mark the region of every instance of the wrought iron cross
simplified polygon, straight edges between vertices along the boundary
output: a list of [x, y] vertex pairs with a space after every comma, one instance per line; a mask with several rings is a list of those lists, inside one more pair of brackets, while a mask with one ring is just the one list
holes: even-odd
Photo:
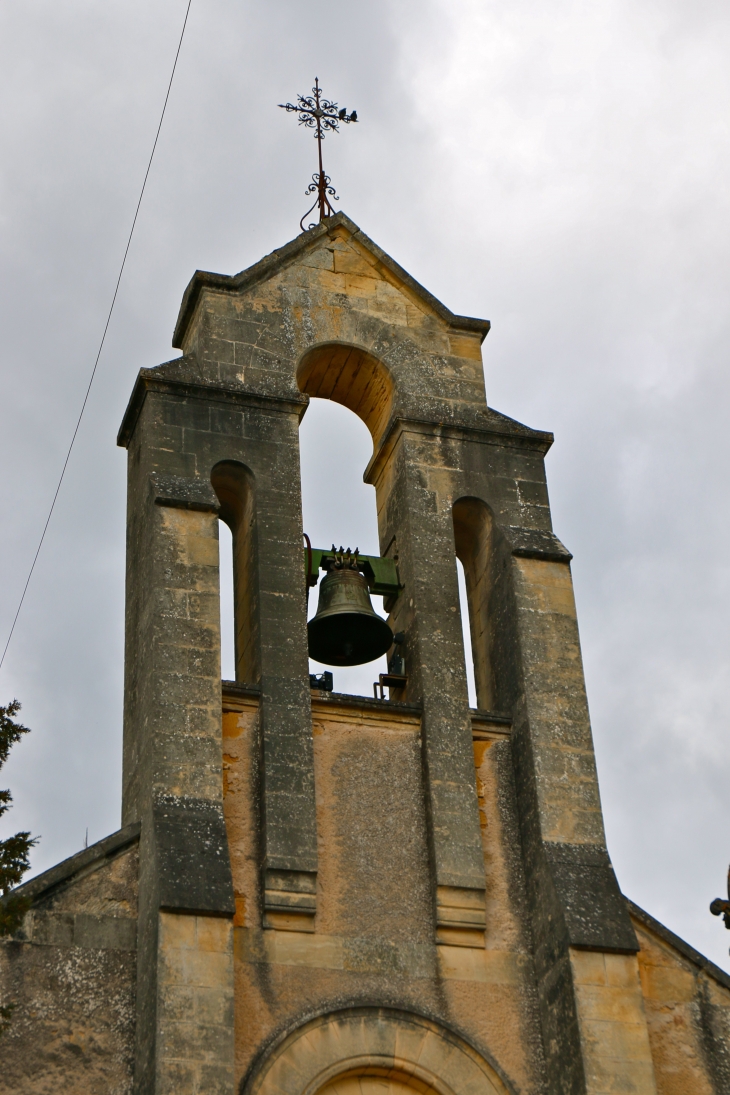
[[[329, 199], [339, 200], [329, 177], [324, 173], [322, 155], [322, 142], [325, 137], [325, 131], [338, 132], [340, 121], [347, 124], [358, 121], [356, 110], [348, 113], [346, 109], [340, 109], [337, 103], [323, 98], [317, 77], [310, 97], [297, 95], [297, 104], [287, 103], [278, 105], [287, 111], [297, 113], [299, 124], [315, 130], [315, 137], [318, 143], [319, 171], [312, 176], [312, 182], [305, 192], [306, 195], [317, 194], [317, 198], [301, 219], [300, 226], [304, 232], [304, 219], [319, 205], [320, 221], [335, 212]], [[314, 227], [311, 223], [308, 228]]]

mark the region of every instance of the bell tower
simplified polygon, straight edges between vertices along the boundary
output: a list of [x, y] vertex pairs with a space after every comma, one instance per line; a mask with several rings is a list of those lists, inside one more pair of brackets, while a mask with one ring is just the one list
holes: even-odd
[[[123, 824], [141, 824], [135, 1089], [139, 1095], [256, 1092], [313, 1095], [388, 1086], [400, 1095], [420, 1091], [591, 1095], [656, 1091], [637, 962], [638, 943], [606, 849], [569, 567], [571, 556], [552, 531], [543, 460], [553, 436], [524, 426], [487, 406], [480, 353], [489, 322], [452, 314], [342, 214], [336, 214], [236, 277], [197, 272], [185, 293], [173, 341], [183, 356], [139, 374], [118, 439], [129, 450]], [[310, 398], [331, 398], [356, 412], [373, 435], [373, 455], [363, 475], [376, 489], [381, 555], [340, 562], [321, 545], [303, 549], [298, 428]], [[365, 619], [367, 590], [385, 593], [389, 632], [373, 643], [392, 646], [388, 699], [372, 700], [309, 689], [308, 648], [305, 589], [321, 566], [354, 596]], [[236, 682], [220, 680], [218, 520], [233, 532]], [[466, 574], [478, 706], [468, 704], [455, 558]], [[360, 632], [351, 622], [330, 660], [342, 665]], [[345, 616], [334, 600], [320, 607], [319, 622]]]

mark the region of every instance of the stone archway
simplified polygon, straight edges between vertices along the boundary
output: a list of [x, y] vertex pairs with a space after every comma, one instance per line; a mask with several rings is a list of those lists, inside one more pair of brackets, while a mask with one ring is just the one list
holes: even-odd
[[498, 1070], [459, 1036], [434, 1021], [407, 1012], [381, 1008], [358, 1008], [317, 1017], [282, 1038], [259, 1060], [242, 1085], [241, 1095], [428, 1095], [512, 1095], [512, 1089]]
[[338, 342], [328, 342], [311, 347], [302, 357], [297, 368], [297, 383], [302, 392], [312, 397], [328, 399], [346, 406], [361, 418], [369, 429], [375, 443], [379, 440], [388, 423], [393, 405], [395, 387], [389, 370], [380, 360], [364, 349], [355, 345]]

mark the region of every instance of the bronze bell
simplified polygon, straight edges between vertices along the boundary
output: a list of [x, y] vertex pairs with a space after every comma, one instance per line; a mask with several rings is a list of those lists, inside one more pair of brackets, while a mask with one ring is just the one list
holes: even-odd
[[388, 624], [373, 610], [365, 577], [357, 568], [357, 554], [350, 556], [349, 549], [346, 557], [339, 555], [320, 584], [318, 607], [315, 615], [308, 623], [309, 656], [320, 663], [336, 666], [353, 666], [373, 661], [388, 651], [393, 642], [393, 634]]

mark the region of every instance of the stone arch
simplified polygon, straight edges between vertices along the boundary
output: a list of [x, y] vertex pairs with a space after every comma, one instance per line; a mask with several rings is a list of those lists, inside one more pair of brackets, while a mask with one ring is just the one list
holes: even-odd
[[283, 1036], [260, 1058], [241, 1085], [241, 1095], [370, 1095], [370, 1089], [379, 1083], [381, 1095], [384, 1082], [393, 1095], [512, 1095], [513, 1089], [499, 1069], [457, 1034], [434, 1021], [415, 1014], [394, 1009], [362, 1007], [321, 1015]]
[[220, 503], [219, 517], [231, 530], [233, 542], [233, 572], [236, 681], [257, 684], [260, 676], [258, 630], [258, 604], [257, 557], [255, 528], [256, 518], [254, 475], [247, 466], [237, 461], [220, 461], [211, 470], [211, 482]]
[[493, 632], [490, 605], [493, 584], [494, 522], [490, 507], [477, 497], [464, 497], [454, 501], [452, 510], [456, 554], [464, 569], [467, 595], [478, 708], [489, 710], [495, 708], [495, 684], [493, 666]]
[[375, 444], [382, 435], [390, 418], [395, 390], [392, 374], [384, 363], [364, 349], [355, 345], [333, 341], [311, 347], [302, 356], [297, 369], [297, 382], [301, 391], [310, 396], [332, 400], [349, 408], [366, 423]]

